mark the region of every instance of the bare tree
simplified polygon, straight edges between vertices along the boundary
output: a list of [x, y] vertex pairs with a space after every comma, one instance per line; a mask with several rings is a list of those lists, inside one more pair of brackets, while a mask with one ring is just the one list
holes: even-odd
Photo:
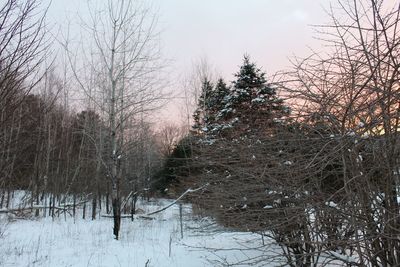
[[[0, 7], [0, 102], [1, 111], [2, 115], [1, 124], [5, 123], [10, 117], [13, 111], [21, 101], [23, 95], [27, 94], [41, 78], [40, 69], [40, 65], [45, 59], [47, 47], [45, 43], [45, 14], [36, 13], [39, 7], [38, 1], [32, 0], [24, 1], [12, 0], [6, 0]], [[4, 114], [7, 110], [8, 115]]]
[[158, 133], [158, 137], [161, 152], [165, 158], [171, 154], [178, 143], [185, 135], [185, 128], [176, 124], [169, 123], [162, 126]]
[[[112, 200], [114, 220], [114, 235], [118, 240], [121, 217], [121, 176], [127, 150], [125, 130], [134, 115], [154, 109], [157, 102], [163, 97], [158, 85], [158, 72], [161, 67], [157, 40], [156, 25], [156, 16], [142, 3], [122, 0], [116, 1], [109, 0], [104, 7], [90, 5], [90, 20], [81, 22], [86, 34], [91, 37], [89, 44], [82, 44], [83, 55], [70, 53], [69, 57], [73, 72], [80, 86], [97, 106], [104, 113], [109, 125], [110, 144], [108, 154], [109, 159], [101, 159], [107, 168], [112, 187]], [[89, 96], [89, 84], [94, 85]]]
[[[313, 182], [325, 186], [313, 190], [318, 198], [309, 198], [305, 201], [315, 208], [315, 221], [311, 220], [307, 214], [298, 217], [304, 218], [292, 234], [292, 243], [301, 244], [303, 248], [310, 247], [348, 265], [373, 266], [389, 266], [398, 265], [400, 260], [398, 237], [400, 226], [399, 215], [398, 190], [399, 178], [398, 174], [399, 142], [398, 108], [399, 98], [399, 43], [400, 3], [372, 0], [365, 1], [354, 0], [350, 1], [337, 1], [337, 6], [330, 9], [331, 24], [318, 27], [321, 37], [325, 41], [327, 52], [314, 54], [308, 58], [295, 61], [295, 69], [289, 76], [287, 87], [293, 98], [294, 109], [299, 121], [308, 125], [319, 142], [310, 146], [310, 152], [316, 148], [308, 162], [305, 157], [290, 162], [297, 162], [291, 168], [305, 160], [304, 166], [310, 171], [317, 166], [326, 174]], [[298, 230], [308, 220], [306, 232]], [[307, 259], [309, 251], [305, 251], [302, 262]], [[296, 177], [301, 177], [302, 169], [296, 171]], [[308, 208], [304, 207], [293, 214], [298, 214]], [[295, 232], [299, 234], [299, 238], [293, 238]], [[319, 177], [315, 174], [308, 177]]]
[[21, 118], [26, 115], [20, 108], [24, 99], [41, 79], [44, 73], [41, 64], [47, 56], [47, 51], [48, 47], [46, 41], [45, 16], [47, 12], [40, 12], [39, 2], [34, 0], [23, 1], [15, 0], [5, 0], [0, 5], [0, 174], [2, 178], [0, 182], [0, 186], [10, 188], [17, 157], [25, 147], [15, 143], [21, 137]]
[[182, 105], [183, 107], [181, 115], [183, 120], [187, 127], [187, 131], [191, 130], [192, 121], [192, 117], [193, 113], [197, 106], [199, 98], [202, 93], [202, 88], [204, 81], [216, 82], [217, 76], [216, 74], [218, 73], [213, 66], [206, 57], [203, 57], [198, 60], [192, 63], [191, 71], [185, 76], [181, 82], [182, 83], [183, 97], [183, 101]]

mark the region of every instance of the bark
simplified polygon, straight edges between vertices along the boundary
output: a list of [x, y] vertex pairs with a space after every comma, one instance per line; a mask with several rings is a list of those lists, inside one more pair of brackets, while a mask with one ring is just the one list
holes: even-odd
[[118, 185], [115, 185], [115, 186], [112, 191], [112, 198], [113, 218], [114, 222], [113, 233], [117, 241], [119, 239], [119, 235], [121, 220], [121, 206], [120, 199], [118, 191]]

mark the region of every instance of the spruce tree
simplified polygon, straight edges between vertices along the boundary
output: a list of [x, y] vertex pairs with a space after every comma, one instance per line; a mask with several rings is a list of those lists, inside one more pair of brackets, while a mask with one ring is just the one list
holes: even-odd
[[224, 107], [227, 100], [228, 94], [229, 96], [230, 91], [227, 85], [223, 79], [219, 78], [215, 87], [212, 94], [212, 110], [215, 117], [216, 117], [218, 112]]
[[255, 63], [250, 62], [249, 56], [244, 56], [243, 64], [240, 68], [239, 72], [235, 74], [236, 79], [233, 83], [232, 97], [233, 105], [234, 106], [242, 109], [247, 108], [258, 109], [263, 106], [266, 107], [272, 107], [273, 103], [277, 101], [276, 93], [275, 89], [268, 85], [265, 76], [265, 72], [262, 72], [261, 69], [257, 68]]
[[290, 111], [283, 105], [283, 101], [277, 96], [275, 88], [267, 83], [264, 72], [259, 68], [245, 55], [239, 71], [235, 74], [236, 80], [232, 82], [232, 88], [228, 87], [221, 77], [214, 88], [212, 84], [208, 79], [204, 79], [201, 90], [201, 94], [198, 101], [198, 107], [194, 113], [194, 128], [198, 133], [210, 135], [219, 135], [229, 129], [233, 132], [240, 134], [244, 131], [253, 132], [263, 131], [267, 128], [271, 128], [275, 125], [282, 122], [281, 118]]
[[201, 132], [206, 132], [210, 129], [208, 129], [210, 122], [210, 118], [211, 110], [213, 106], [212, 93], [213, 95], [213, 86], [211, 82], [211, 81], [206, 78], [205, 77], [202, 83], [201, 92], [198, 101], [198, 106], [193, 115], [194, 123], [193, 127], [196, 131]]
[[283, 105], [283, 101], [277, 96], [275, 88], [268, 84], [263, 71], [257, 67], [255, 63], [251, 62], [249, 56], [245, 55], [239, 71], [235, 74], [236, 80], [232, 82], [233, 86], [229, 93], [225, 98], [224, 105], [220, 110], [218, 116], [224, 125], [220, 129], [236, 127], [235, 125], [240, 124], [242, 128], [249, 130], [256, 130], [261, 127], [270, 126], [273, 124], [281, 122], [281, 117], [288, 112], [288, 108]]

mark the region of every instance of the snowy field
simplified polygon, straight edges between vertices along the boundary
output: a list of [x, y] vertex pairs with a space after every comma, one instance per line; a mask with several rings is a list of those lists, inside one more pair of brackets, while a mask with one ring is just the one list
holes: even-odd
[[[119, 242], [113, 239], [112, 230], [112, 218], [102, 218], [94, 221], [62, 216], [53, 220], [51, 217], [30, 220], [20, 219], [8, 222], [3, 215], [0, 222], [0, 266], [52, 266], [56, 267], [73, 266], [97, 267], [126, 266], [188, 267], [213, 266], [231, 266], [236, 263], [236, 266], [262, 266], [277, 266], [282, 264], [274, 252], [279, 252], [279, 248], [273, 245], [263, 247], [260, 235], [256, 234], [229, 231], [218, 226], [210, 220], [197, 218], [191, 215], [191, 205], [183, 205], [183, 239], [181, 235], [179, 206], [175, 205], [160, 213], [153, 215], [153, 220], [137, 218], [133, 221], [127, 218], [122, 219], [121, 234]], [[168, 204], [167, 199], [139, 206], [147, 212], [155, 210]], [[271, 262], [266, 265], [266, 261]]]

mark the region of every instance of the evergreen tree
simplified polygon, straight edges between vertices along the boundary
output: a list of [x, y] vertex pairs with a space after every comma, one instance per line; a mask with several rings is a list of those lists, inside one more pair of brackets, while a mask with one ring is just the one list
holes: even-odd
[[193, 117], [194, 119], [194, 124], [193, 128], [201, 133], [205, 133], [212, 134], [220, 129], [220, 120], [219, 113], [220, 115], [220, 110], [224, 108], [228, 97], [230, 93], [230, 89], [222, 78], [219, 78], [214, 88], [212, 84], [208, 79], [204, 79], [202, 86], [202, 91], [198, 103], [198, 107], [194, 113]]
[[261, 69], [257, 68], [255, 63], [250, 62], [249, 56], [244, 56], [243, 64], [240, 68], [239, 72], [235, 74], [236, 79], [233, 83], [232, 98], [232, 102], [233, 106], [238, 108], [245, 109], [247, 108], [252, 109], [260, 109], [265, 108], [272, 109], [283, 102], [277, 98], [275, 89], [268, 85], [265, 76], [265, 72], [262, 72]]
[[204, 78], [203, 83], [202, 81], [201, 93], [198, 100], [198, 106], [194, 113], [193, 117], [194, 119], [194, 124], [193, 128], [199, 132], [206, 132], [208, 131], [208, 127], [210, 123], [210, 117], [212, 106], [213, 108], [214, 101], [212, 100], [213, 96], [213, 87], [212, 83], [207, 79], [209, 78]]
[[215, 87], [215, 88], [212, 93], [212, 97], [211, 101], [212, 107], [211, 109], [214, 116], [214, 119], [216, 119], [218, 113], [225, 105], [225, 103], [230, 92], [228, 87], [225, 82], [222, 78], [219, 78]]
[[193, 128], [199, 133], [210, 135], [218, 135], [228, 129], [235, 129], [235, 132], [241, 134], [243, 130], [256, 132], [263, 129], [270, 128], [275, 125], [282, 122], [282, 117], [289, 112], [289, 108], [283, 105], [283, 100], [278, 97], [275, 88], [268, 84], [263, 71], [257, 67], [255, 63], [251, 62], [248, 56], [244, 56], [243, 63], [239, 71], [235, 74], [236, 80], [232, 82], [232, 88], [228, 87], [222, 78], [219, 79], [214, 89], [212, 84], [208, 79], [204, 79], [202, 86], [197, 108], [193, 116], [194, 120], [194, 124]]
[[240, 68], [239, 72], [235, 74], [236, 79], [233, 83], [233, 86], [229, 93], [224, 99], [224, 106], [219, 112], [218, 117], [223, 125], [221, 129], [234, 127], [238, 123], [248, 129], [256, 129], [263, 126], [281, 122], [280, 118], [288, 112], [288, 108], [283, 105], [283, 100], [276, 95], [276, 89], [267, 83], [264, 72], [253, 63], [252, 63], [247, 55], [245, 54], [242, 66]]

